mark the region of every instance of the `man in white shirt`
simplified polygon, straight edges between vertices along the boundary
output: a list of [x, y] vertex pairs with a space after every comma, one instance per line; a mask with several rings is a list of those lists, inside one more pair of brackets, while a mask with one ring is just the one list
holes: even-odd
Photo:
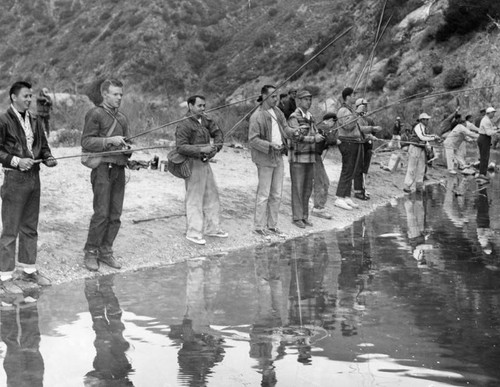
[[261, 105], [250, 117], [249, 132], [249, 145], [251, 149], [252, 161], [256, 164], [259, 180], [257, 190], [254, 223], [254, 232], [262, 236], [267, 236], [271, 234], [282, 235], [277, 226], [279, 210], [281, 201], [284, 172], [283, 154], [286, 153], [285, 129], [287, 125], [285, 117], [281, 110], [276, 107], [277, 101], [277, 96], [275, 87], [271, 85], [264, 85], [259, 98]]
[[492, 120], [495, 114], [496, 110], [492, 107], [487, 107], [485, 116], [481, 120], [479, 128], [479, 136], [477, 140], [480, 156], [479, 174], [478, 179], [481, 181], [489, 181], [489, 177], [486, 176], [489, 161], [490, 153], [491, 141], [491, 137], [495, 134], [499, 132], [498, 127], [493, 124]]

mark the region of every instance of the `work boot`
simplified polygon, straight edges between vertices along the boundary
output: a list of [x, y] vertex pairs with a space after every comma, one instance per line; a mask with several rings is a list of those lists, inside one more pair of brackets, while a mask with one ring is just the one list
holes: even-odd
[[90, 271], [98, 271], [99, 267], [98, 258], [98, 252], [95, 250], [88, 250], [90, 251], [85, 251], [84, 260], [84, 264], [86, 268]]
[[19, 279], [20, 280], [26, 282], [30, 282], [35, 283], [40, 286], [49, 286], [51, 285], [51, 281], [46, 277], [41, 274], [38, 270], [32, 273], [28, 273], [23, 270], [20, 274]]
[[108, 254], [106, 255], [101, 255], [98, 259], [98, 261], [107, 265], [112, 268], [119, 269], [121, 269], [122, 265], [114, 258], [112, 254]]

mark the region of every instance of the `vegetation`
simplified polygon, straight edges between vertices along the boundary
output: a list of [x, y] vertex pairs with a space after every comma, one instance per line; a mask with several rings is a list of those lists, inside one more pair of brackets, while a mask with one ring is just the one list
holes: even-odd
[[441, 42], [448, 40], [451, 36], [458, 35], [463, 35], [483, 29], [491, 22], [491, 18], [496, 19], [500, 18], [500, 2], [488, 0], [449, 0], [449, 4], [444, 16], [444, 22], [437, 31], [435, 37], [436, 41]]
[[443, 85], [446, 90], [451, 90], [460, 88], [466, 84], [468, 80], [468, 73], [465, 67], [461, 66], [456, 67], [451, 69], [446, 72], [444, 76]]

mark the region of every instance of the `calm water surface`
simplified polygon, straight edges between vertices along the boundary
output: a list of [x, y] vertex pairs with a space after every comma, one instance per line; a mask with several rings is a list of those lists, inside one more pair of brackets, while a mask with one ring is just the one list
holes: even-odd
[[474, 181], [451, 178], [443, 184], [428, 188], [425, 195], [407, 197], [383, 208], [344, 231], [323, 233], [287, 242], [219, 256], [196, 259], [169, 267], [122, 275], [109, 276], [47, 289], [36, 303], [1, 309], [0, 385], [21, 386], [398, 386], [500, 386], [500, 190], [497, 183], [479, 192]]

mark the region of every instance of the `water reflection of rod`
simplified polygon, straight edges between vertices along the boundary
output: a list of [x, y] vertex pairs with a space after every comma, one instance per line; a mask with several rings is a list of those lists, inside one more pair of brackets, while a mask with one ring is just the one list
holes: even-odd
[[302, 329], [303, 322], [302, 318], [301, 303], [301, 296], [299, 282], [298, 273], [298, 269], [296, 251], [296, 242], [295, 240], [292, 247], [293, 249], [293, 258], [295, 266], [296, 286], [297, 288], [298, 302], [299, 320], [300, 326]]

